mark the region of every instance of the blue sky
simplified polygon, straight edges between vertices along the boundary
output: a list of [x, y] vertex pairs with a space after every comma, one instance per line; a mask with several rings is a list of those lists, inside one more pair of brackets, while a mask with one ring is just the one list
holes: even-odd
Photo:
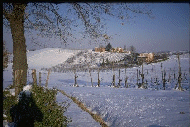
[[[153, 20], [146, 15], [137, 14], [135, 18], [127, 20], [122, 26], [121, 21], [117, 19], [111, 18], [107, 22], [106, 33], [113, 37], [109, 41], [113, 47], [124, 47], [124, 45], [128, 46], [134, 45], [138, 52], [147, 52], [168, 51], [172, 51], [189, 50], [189, 4], [185, 3], [148, 3], [149, 7], [152, 11], [155, 18]], [[61, 43], [60, 39], [50, 38], [41, 38], [36, 36], [34, 31], [31, 36], [29, 34], [25, 33], [27, 49], [34, 49], [34, 48], [38, 49], [43, 48], [38, 46], [31, 42], [31, 38], [33, 36], [35, 42], [40, 42], [45, 44], [51, 47], [65, 47]], [[88, 39], [82, 39], [82, 36], [78, 33], [76, 33], [78, 38], [78, 42], [69, 42], [67, 48], [80, 48], [91, 49], [99, 45], [92, 40]], [[9, 51], [12, 52], [12, 39], [10, 31], [3, 27], [3, 38], [6, 42], [6, 46]], [[92, 43], [88, 42], [92, 41]]]

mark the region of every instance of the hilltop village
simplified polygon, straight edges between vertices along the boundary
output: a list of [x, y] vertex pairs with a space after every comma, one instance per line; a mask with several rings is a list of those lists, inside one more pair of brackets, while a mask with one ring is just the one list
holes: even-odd
[[142, 61], [148, 64], [154, 62], [155, 62], [162, 59], [167, 59], [167, 56], [171, 54], [169, 53], [155, 53], [151, 52], [147, 53], [148, 52], [142, 53], [132, 52], [132, 51], [121, 48], [122, 47], [111, 48], [108, 50], [106, 50], [106, 48], [102, 46], [98, 47], [95, 47], [93, 51], [103, 53], [109, 52], [114, 53], [124, 53], [129, 55], [132, 59], [130, 61], [131, 63], [135, 63], [133, 62], [137, 63], [141, 61], [142, 63]]

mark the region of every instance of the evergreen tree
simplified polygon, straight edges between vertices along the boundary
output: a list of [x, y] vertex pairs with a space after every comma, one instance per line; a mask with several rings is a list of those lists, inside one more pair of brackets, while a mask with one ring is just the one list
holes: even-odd
[[111, 44], [109, 42], [105, 49], [106, 51], [110, 51], [112, 48]]

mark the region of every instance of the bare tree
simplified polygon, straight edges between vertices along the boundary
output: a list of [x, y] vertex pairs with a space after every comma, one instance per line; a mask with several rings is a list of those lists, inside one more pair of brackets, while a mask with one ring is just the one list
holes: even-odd
[[[150, 17], [152, 16], [151, 10], [149, 10], [147, 6], [142, 7], [137, 4], [115, 3], [79, 3], [73, 2], [75, 3], [68, 3], [68, 8], [64, 11], [68, 14], [63, 15], [59, 13], [59, 4], [61, 7], [61, 4], [45, 3], [3, 3], [3, 25], [10, 27], [13, 41], [13, 75], [16, 70], [23, 70], [21, 77], [22, 78], [21, 85], [25, 85], [27, 78], [27, 71], [28, 67], [27, 62], [26, 51], [25, 30], [38, 31], [38, 35], [44, 37], [53, 37], [51, 36], [59, 37], [63, 40], [63, 44], [67, 44], [68, 41], [72, 42], [75, 38], [73, 33], [75, 33], [74, 28], [78, 27], [80, 23], [77, 22], [79, 18], [83, 24], [85, 29], [83, 32], [83, 37], [87, 36], [93, 39], [104, 38], [105, 32], [104, 28], [106, 24], [105, 23], [105, 15], [115, 17], [123, 21], [132, 17], [126, 12], [131, 12], [135, 15], [136, 14], [144, 14]], [[16, 77], [14, 76], [13, 84], [15, 84]], [[35, 43], [39, 45], [43, 47], [41, 44]]]
[[133, 45], [129, 47], [129, 49], [133, 55], [136, 51], [136, 49]]
[[126, 45], [124, 45], [124, 51], [126, 51]]
[[135, 55], [136, 51], [136, 49], [133, 45], [129, 47], [129, 51], [131, 52], [132, 62], [134, 62]]

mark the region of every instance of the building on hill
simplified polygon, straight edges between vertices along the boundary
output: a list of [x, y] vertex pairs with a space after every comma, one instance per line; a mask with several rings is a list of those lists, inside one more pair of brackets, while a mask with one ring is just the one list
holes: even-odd
[[138, 57], [138, 59], [144, 59], [142, 60], [148, 63], [152, 62], [154, 59], [154, 53], [141, 53]]
[[117, 52], [122, 53], [123, 51], [123, 49], [121, 48], [117, 48]]
[[100, 48], [96, 47], [95, 48], [95, 52], [105, 52], [105, 48], [103, 47], [98, 47]]
[[124, 53], [132, 54], [131, 53], [131, 51], [124, 51]]
[[117, 46], [117, 48], [113, 48], [112, 47], [111, 52], [115, 52], [122, 53], [124, 52], [122, 48], [118, 48]]

